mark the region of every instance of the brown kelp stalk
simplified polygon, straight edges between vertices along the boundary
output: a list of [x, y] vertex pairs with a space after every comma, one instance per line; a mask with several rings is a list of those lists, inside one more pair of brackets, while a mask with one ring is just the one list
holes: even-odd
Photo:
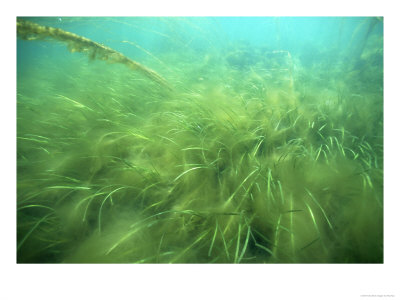
[[154, 71], [132, 60], [121, 53], [103, 45], [86, 38], [61, 29], [47, 26], [43, 26], [30, 21], [17, 19], [17, 33], [18, 37], [24, 40], [38, 40], [47, 38], [51, 38], [66, 43], [69, 51], [73, 53], [76, 52], [80, 52], [87, 53], [91, 59], [98, 59], [107, 61], [111, 63], [121, 63], [133, 70], [137, 70], [150, 79], [170, 89], [170, 87], [164, 78]]

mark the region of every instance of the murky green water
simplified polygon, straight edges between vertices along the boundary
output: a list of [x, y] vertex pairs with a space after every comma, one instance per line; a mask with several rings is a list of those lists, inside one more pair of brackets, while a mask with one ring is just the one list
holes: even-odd
[[[383, 21], [379, 18], [35, 18], [25, 20], [65, 30], [90, 39], [101, 46], [69, 40], [59, 32], [48, 38], [33, 32], [19, 37], [17, 44], [17, 259], [20, 263], [368, 263], [383, 263]], [[128, 63], [114, 53], [119, 53], [133, 61]], [[113, 49], [105, 51], [102, 44]]]

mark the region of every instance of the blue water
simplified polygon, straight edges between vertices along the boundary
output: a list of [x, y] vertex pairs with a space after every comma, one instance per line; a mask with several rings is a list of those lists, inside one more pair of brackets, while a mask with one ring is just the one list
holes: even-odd
[[[151, 52], [157, 54], [167, 51], [181, 51], [183, 46], [205, 53], [211, 50], [222, 51], [228, 51], [238, 44], [244, 44], [253, 47], [266, 47], [272, 50], [288, 50], [294, 55], [306, 54], [310, 48], [315, 52], [319, 50], [332, 50], [340, 54], [342, 59], [349, 58], [353, 52], [349, 50], [355, 48], [362, 43], [369, 25], [374, 18], [357, 17], [239, 17], [155, 18], [102, 18], [98, 17], [86, 18], [56, 17], [52, 18], [30, 18], [42, 25], [57, 27], [86, 37], [115, 49], [129, 56], [136, 57], [146, 55], [141, 51], [120, 43], [124, 40], [132, 41]], [[383, 22], [379, 21], [369, 34], [383, 37]], [[41, 52], [37, 45], [32, 45], [26, 50], [31, 54], [46, 54], [48, 50]]]

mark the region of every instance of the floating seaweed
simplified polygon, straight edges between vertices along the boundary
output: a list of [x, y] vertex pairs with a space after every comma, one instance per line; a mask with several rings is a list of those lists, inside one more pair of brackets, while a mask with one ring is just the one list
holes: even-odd
[[139, 71], [148, 78], [169, 89], [171, 88], [163, 77], [154, 71], [127, 57], [121, 53], [113, 49], [76, 34], [57, 28], [47, 26], [43, 26], [30, 21], [18, 19], [17, 22], [17, 33], [18, 37], [24, 40], [42, 40], [48, 38], [60, 41], [66, 44], [70, 52], [80, 52], [88, 54], [89, 58], [93, 60], [98, 59], [106, 61], [110, 63], [121, 63], [133, 70]]

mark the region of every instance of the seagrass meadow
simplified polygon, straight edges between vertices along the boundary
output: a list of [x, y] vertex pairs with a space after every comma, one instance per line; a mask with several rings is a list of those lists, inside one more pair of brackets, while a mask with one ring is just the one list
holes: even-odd
[[153, 18], [76, 18], [22, 18], [17, 18], [17, 225], [17, 263], [383, 263], [383, 19], [378, 17], [358, 18], [253, 18], [249, 17]]

